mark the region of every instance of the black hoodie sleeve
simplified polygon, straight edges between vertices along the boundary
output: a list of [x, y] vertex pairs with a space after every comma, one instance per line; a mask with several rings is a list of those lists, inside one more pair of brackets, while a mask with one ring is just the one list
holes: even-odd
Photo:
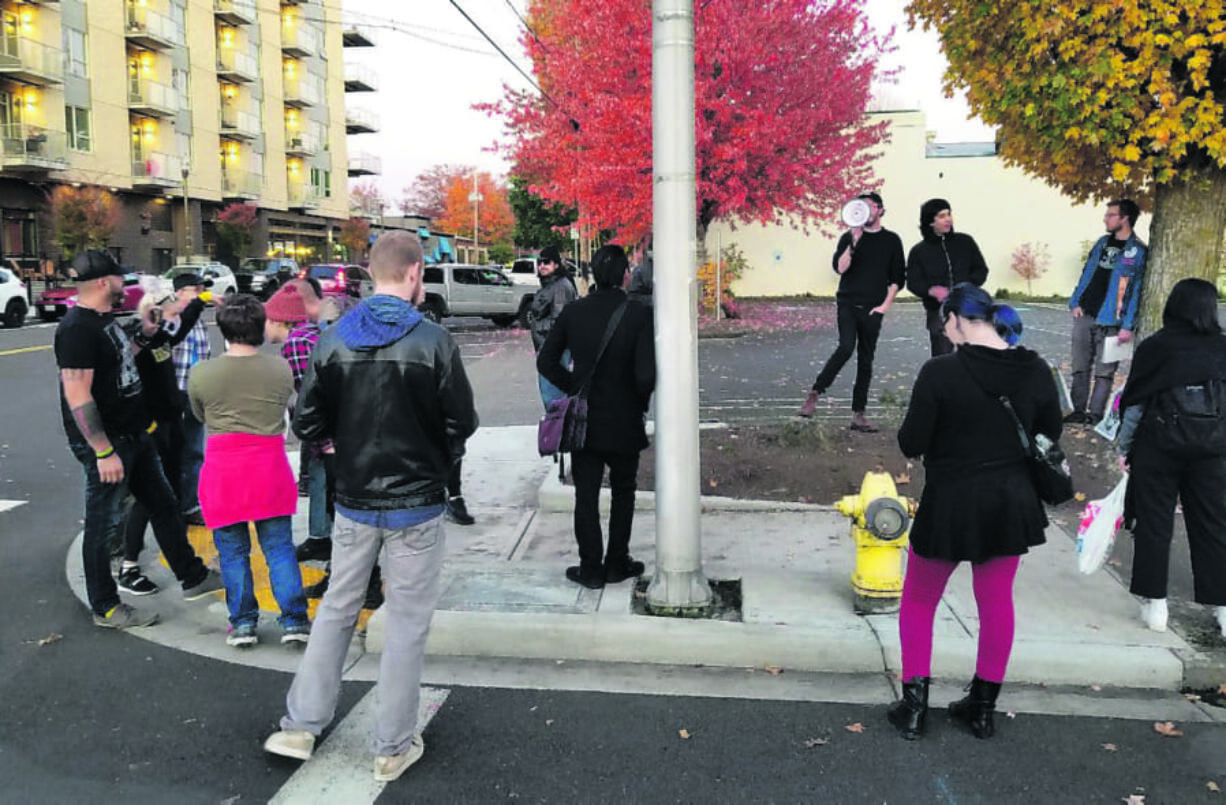
[[973, 237], [964, 234], [968, 255], [969, 266], [967, 280], [977, 286], [982, 286], [987, 278], [989, 271], [981, 252]]
[[912, 294], [921, 299], [927, 298], [932, 283], [925, 273], [923, 255], [925, 242], [921, 241], [913, 246], [909, 252], [905, 268], [906, 287]]
[[928, 361], [921, 369], [914, 383], [907, 411], [903, 422], [898, 431], [897, 438], [901, 453], [910, 458], [918, 457], [927, 453], [931, 445], [939, 410], [938, 393], [939, 382], [932, 377], [935, 371], [933, 361]]

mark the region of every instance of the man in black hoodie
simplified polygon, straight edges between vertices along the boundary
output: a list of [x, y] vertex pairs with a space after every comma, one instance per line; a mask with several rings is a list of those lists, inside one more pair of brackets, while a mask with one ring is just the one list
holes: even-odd
[[962, 282], [968, 282], [981, 287], [987, 278], [988, 268], [974, 239], [965, 233], [954, 232], [950, 202], [944, 199], [934, 198], [923, 203], [920, 212], [920, 229], [923, 239], [910, 250], [906, 266], [906, 282], [908, 290], [921, 299], [926, 311], [926, 321], [932, 357], [953, 352], [953, 345], [945, 335], [939, 307], [951, 288]]
[[897, 234], [883, 228], [880, 221], [885, 209], [878, 193], [867, 193], [859, 196], [871, 209], [870, 217], [864, 225], [842, 233], [832, 261], [833, 269], [841, 276], [836, 296], [839, 345], [826, 363], [797, 415], [808, 418], [813, 415], [819, 395], [825, 392], [855, 350], [857, 354], [857, 369], [852, 398], [852, 431], [876, 432], [878, 428], [866, 419], [865, 413], [876, 345], [884, 317], [903, 283], [905, 267], [901, 241]]

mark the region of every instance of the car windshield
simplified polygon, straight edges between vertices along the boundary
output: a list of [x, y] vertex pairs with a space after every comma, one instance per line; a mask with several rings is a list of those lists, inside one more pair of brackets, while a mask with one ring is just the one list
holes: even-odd
[[243, 261], [240, 270], [261, 271], [265, 270], [271, 266], [272, 261], [267, 258], [251, 258]]
[[317, 279], [334, 279], [340, 267], [333, 265], [313, 265], [308, 268], [308, 275]]

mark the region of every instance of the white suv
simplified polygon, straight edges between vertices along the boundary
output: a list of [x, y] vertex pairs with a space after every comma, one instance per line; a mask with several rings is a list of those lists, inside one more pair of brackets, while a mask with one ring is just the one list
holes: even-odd
[[0, 267], [0, 318], [6, 327], [13, 328], [20, 327], [24, 324], [28, 311], [27, 293], [26, 287], [15, 273], [8, 268]]

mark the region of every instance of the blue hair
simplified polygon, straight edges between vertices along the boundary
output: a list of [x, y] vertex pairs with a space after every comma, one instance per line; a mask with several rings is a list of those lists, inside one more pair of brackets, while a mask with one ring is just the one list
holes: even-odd
[[1016, 310], [1009, 305], [994, 303], [990, 295], [985, 291], [970, 283], [965, 282], [954, 285], [940, 307], [943, 319], [953, 313], [964, 319], [990, 322], [999, 336], [1012, 347], [1021, 341], [1023, 330], [1022, 319]]

